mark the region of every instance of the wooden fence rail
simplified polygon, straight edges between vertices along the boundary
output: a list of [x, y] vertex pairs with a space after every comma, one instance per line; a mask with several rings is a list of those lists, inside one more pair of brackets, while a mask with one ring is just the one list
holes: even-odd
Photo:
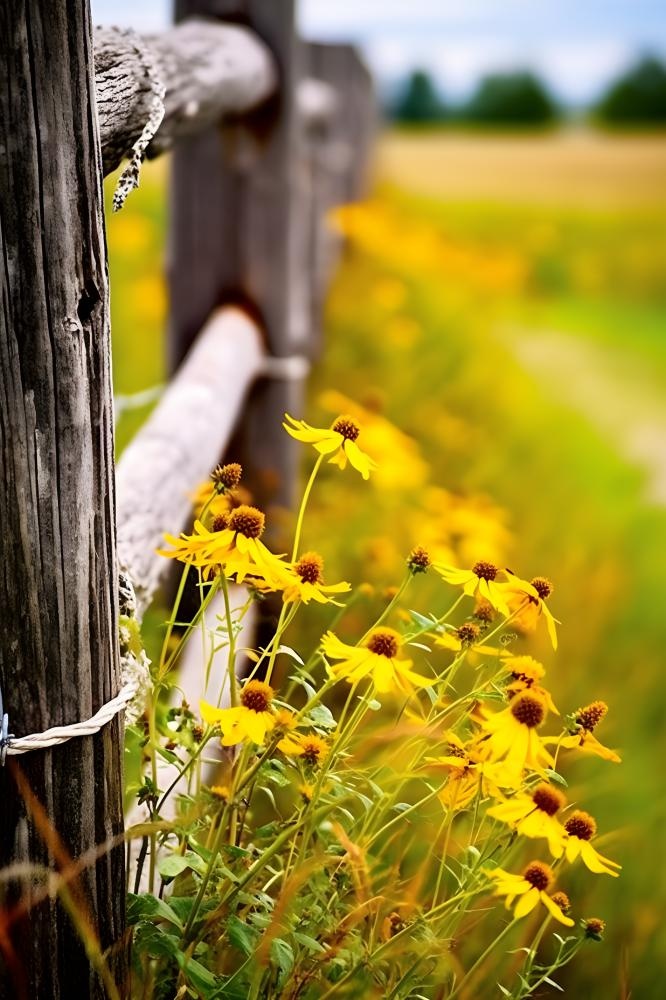
[[[307, 362], [318, 350], [321, 305], [339, 244], [323, 223], [328, 209], [361, 193], [375, 111], [369, 77], [351, 46], [306, 46], [295, 34], [295, 0], [175, 0], [176, 26], [158, 36], [107, 28], [91, 32], [89, 0], [8, 0], [0, 6], [0, 35], [6, 49], [8, 84], [0, 88], [0, 437], [0, 686], [17, 737], [86, 720], [117, 693], [120, 685], [118, 639], [118, 562], [134, 585], [140, 614], [154, 597], [166, 561], [154, 556], [163, 530], [180, 531], [190, 518], [189, 494], [230, 447], [243, 464], [257, 501], [268, 508], [289, 505], [296, 480], [296, 456], [279, 425], [284, 410], [300, 411]], [[0, 989], [0, 998], [126, 997], [128, 988], [122, 835], [122, 725], [119, 716], [95, 735], [14, 758], [0, 772]], [[164, 117], [147, 150], [152, 157], [173, 146], [168, 261], [170, 386], [113, 473], [108, 295], [101, 180], [127, 156], [144, 129], [158, 93], [164, 93]], [[262, 627], [271, 628], [270, 603]]]

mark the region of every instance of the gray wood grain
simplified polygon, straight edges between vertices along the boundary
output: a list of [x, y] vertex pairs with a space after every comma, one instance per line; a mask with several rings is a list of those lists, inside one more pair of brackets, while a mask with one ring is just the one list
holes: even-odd
[[[4, 43], [4, 82], [0, 90], [0, 303], [0, 681], [13, 732], [22, 735], [86, 719], [119, 690], [108, 286], [102, 203], [102, 171], [94, 99], [91, 28], [88, 3], [80, 0], [8, 0], [0, 6], [0, 35]], [[44, 870], [61, 869], [65, 861], [98, 851], [68, 889], [77, 909], [109, 955], [114, 977], [123, 981], [124, 851], [108, 845], [122, 834], [122, 736], [120, 718], [94, 736], [71, 741], [65, 746], [14, 758], [0, 774], [0, 866], [23, 862], [36, 867], [33, 875], [2, 885], [2, 916], [9, 920], [0, 953], [0, 997], [50, 999], [104, 997], [108, 993], [89, 961], [81, 939], [57, 897], [43, 897]]]
[[241, 26], [194, 19], [158, 35], [140, 36], [135, 32], [116, 28], [96, 28], [94, 54], [99, 123], [105, 174], [110, 173], [127, 156], [149, 117], [151, 96], [150, 64], [154, 64], [166, 87], [164, 119], [148, 150], [148, 156], [157, 155], [170, 147], [176, 139], [198, 132], [218, 122], [224, 115], [242, 115], [268, 98], [275, 90], [277, 79], [275, 64], [269, 49], [253, 32]]
[[228, 443], [242, 410], [242, 405], [250, 386], [261, 370], [264, 352], [260, 333], [255, 323], [239, 309], [228, 307], [212, 315], [154, 411], [123, 453], [117, 468], [118, 519], [118, 549], [121, 568], [130, 576], [135, 592], [139, 617], [143, 614], [171, 563], [154, 550], [164, 546], [163, 532], [177, 534], [191, 523], [192, 491], [209, 476]]

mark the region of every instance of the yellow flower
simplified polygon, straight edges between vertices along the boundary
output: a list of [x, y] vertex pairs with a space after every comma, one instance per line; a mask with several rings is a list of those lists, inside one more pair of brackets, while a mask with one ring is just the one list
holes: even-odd
[[511, 674], [511, 678], [507, 688], [507, 694], [512, 697], [521, 692], [529, 690], [543, 698], [549, 711], [559, 716], [559, 714], [549, 691], [538, 683], [545, 675], [545, 669], [541, 663], [532, 657], [527, 655], [521, 656], [505, 655], [503, 659], [503, 663]]
[[340, 604], [328, 595], [348, 592], [351, 588], [349, 583], [343, 582], [331, 585], [325, 585], [323, 578], [323, 559], [317, 552], [307, 552], [301, 556], [297, 562], [290, 567], [289, 581], [284, 584], [283, 599], [285, 603], [300, 601], [306, 604], [311, 600], [322, 604], [329, 603]]
[[620, 763], [621, 759], [616, 752], [606, 747], [594, 736], [593, 731], [607, 713], [608, 707], [604, 701], [596, 701], [580, 709], [574, 715], [574, 724], [575, 732], [568, 735], [547, 738], [544, 742], [568, 749], [576, 749], [583, 753], [588, 753], [612, 762]]
[[544, 765], [552, 767], [554, 763], [553, 759], [543, 746], [536, 730], [545, 721], [547, 706], [542, 697], [528, 691], [515, 696], [506, 709], [498, 713], [490, 714], [484, 709], [485, 720], [482, 724], [485, 731], [490, 734], [487, 743], [490, 758], [494, 760], [505, 760], [508, 767], [521, 771], [527, 767], [537, 771], [542, 771]]
[[447, 631], [438, 636], [434, 637], [434, 645], [458, 653], [467, 648], [472, 652], [482, 655], [491, 656], [499, 656], [499, 649], [478, 643], [482, 636], [482, 631], [479, 625], [473, 622], [465, 622], [457, 628]]
[[351, 646], [344, 643], [332, 632], [327, 632], [322, 639], [321, 648], [326, 658], [342, 661], [329, 668], [333, 675], [354, 684], [367, 676], [371, 676], [377, 691], [383, 693], [394, 691], [400, 693], [413, 693], [415, 687], [428, 687], [433, 682], [411, 670], [412, 661], [398, 658], [403, 643], [400, 635], [392, 629], [382, 627], [373, 629], [361, 646]]
[[208, 567], [221, 566], [227, 576], [234, 576], [240, 584], [247, 577], [255, 577], [274, 589], [281, 589], [287, 576], [287, 566], [259, 540], [265, 526], [265, 515], [256, 508], [248, 505], [240, 505], [227, 515], [217, 515], [211, 532], [199, 521], [195, 521], [193, 534], [189, 535], [183, 533], [179, 538], [166, 534], [165, 539], [174, 549], [157, 551], [166, 558], [175, 558], [198, 567]]
[[548, 840], [550, 850], [554, 857], [561, 857], [563, 849], [562, 845], [566, 835], [563, 825], [555, 818], [557, 813], [565, 804], [565, 798], [557, 789], [546, 783], [541, 783], [529, 794], [521, 792], [497, 805], [491, 807], [487, 812], [488, 816], [499, 820], [514, 828], [518, 834], [531, 838], [544, 838]]
[[569, 816], [564, 825], [567, 836], [564, 848], [567, 860], [571, 863], [580, 856], [587, 868], [594, 873], [605, 873], [617, 878], [619, 873], [616, 869], [621, 869], [620, 865], [598, 853], [589, 841], [595, 836], [597, 829], [596, 822], [592, 816], [581, 810], [576, 810]]
[[199, 702], [202, 720], [209, 725], [218, 725], [222, 733], [222, 746], [232, 746], [247, 740], [259, 746], [264, 744], [267, 733], [275, 727], [276, 718], [271, 706], [274, 691], [268, 684], [257, 680], [251, 680], [246, 683], [241, 692], [239, 706], [222, 709], [217, 708], [203, 701]]
[[290, 734], [278, 743], [278, 748], [287, 755], [301, 757], [305, 763], [313, 767], [321, 763], [329, 753], [329, 742], [315, 734], [305, 734], [295, 733]]
[[[525, 595], [524, 582], [509, 573], [508, 607], [512, 613], [517, 612], [512, 619], [516, 626], [526, 632], [534, 631], [541, 616], [545, 622], [548, 635], [555, 651], [558, 644], [556, 626], [560, 622], [553, 617], [545, 601], [552, 593], [553, 587], [550, 581], [544, 577], [534, 577], [529, 584], [536, 593], [529, 592], [527, 604], [525, 601]], [[514, 579], [516, 584], [514, 590], [513, 585]]]
[[505, 905], [508, 910], [518, 897], [518, 901], [514, 908], [514, 919], [519, 919], [528, 914], [541, 902], [553, 917], [565, 926], [574, 926], [574, 921], [565, 915], [557, 904], [546, 892], [554, 884], [554, 875], [550, 866], [538, 861], [533, 861], [526, 867], [521, 875], [510, 873], [498, 868], [485, 872], [495, 884], [495, 894], [506, 897]]
[[464, 744], [454, 732], [446, 732], [447, 754], [436, 758], [427, 758], [423, 768], [430, 773], [444, 771], [448, 779], [438, 796], [440, 800], [449, 810], [463, 810], [476, 796], [479, 791], [486, 797], [501, 798], [500, 787], [514, 787], [516, 776], [507, 772], [502, 764], [485, 760], [483, 754], [483, 744], [474, 742]]
[[331, 428], [315, 428], [302, 421], [285, 414], [284, 429], [295, 439], [312, 445], [320, 454], [331, 455], [330, 462], [337, 465], [343, 470], [348, 462], [367, 480], [371, 472], [376, 466], [373, 460], [360, 449], [356, 442], [360, 433], [360, 426], [350, 416], [342, 415], [335, 420]]
[[520, 585], [524, 593], [525, 603], [529, 595], [536, 595], [536, 591], [529, 583], [511, 575], [511, 591], [508, 590], [508, 584], [506, 580], [510, 574], [488, 561], [477, 561], [470, 571], [435, 563], [435, 568], [446, 582], [456, 586], [462, 586], [464, 594], [471, 596], [479, 596], [486, 599], [491, 605], [507, 617], [510, 613], [508, 602], [508, 597]]

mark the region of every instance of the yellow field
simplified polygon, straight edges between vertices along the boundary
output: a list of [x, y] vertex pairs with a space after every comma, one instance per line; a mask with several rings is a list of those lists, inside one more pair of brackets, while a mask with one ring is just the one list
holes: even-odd
[[596, 208], [666, 206], [666, 135], [611, 135], [579, 128], [543, 134], [482, 134], [444, 130], [436, 132], [389, 132], [381, 138], [378, 160], [378, 178], [432, 197], [470, 201], [483, 200], [583, 206]]

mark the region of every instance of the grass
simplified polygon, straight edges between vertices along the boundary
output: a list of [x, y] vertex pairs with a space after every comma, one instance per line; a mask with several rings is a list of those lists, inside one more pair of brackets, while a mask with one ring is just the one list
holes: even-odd
[[[555, 658], [542, 649], [559, 705], [565, 712], [596, 696], [612, 705], [603, 735], [624, 757], [622, 768], [598, 763], [583, 805], [596, 814], [603, 837], [599, 846], [626, 866], [621, 880], [583, 878], [570, 884], [580, 912], [608, 921], [607, 943], [559, 978], [571, 995], [623, 995], [626, 976], [634, 996], [655, 996], [662, 982], [664, 871], [659, 856], [664, 821], [659, 761], [663, 758], [663, 572], [660, 553], [666, 550], [666, 507], [650, 488], [653, 458], [634, 454], [625, 445], [640, 415], [641, 428], [662, 428], [663, 412], [658, 402], [666, 387], [664, 300], [666, 296], [666, 205], [659, 175], [666, 161], [666, 139], [545, 135], [513, 138], [390, 135], [382, 141], [378, 195], [363, 215], [348, 222], [353, 240], [333, 286], [327, 313], [327, 353], [312, 383], [310, 415], [315, 422], [325, 412], [321, 392], [332, 386], [387, 416], [418, 441], [436, 483], [457, 494], [490, 497], [507, 512], [509, 535], [501, 537], [511, 565], [528, 575], [545, 572], [556, 584], [553, 609], [563, 623], [561, 648]], [[122, 215], [109, 220], [116, 385], [121, 392], [135, 391], [163, 379], [162, 337], [165, 309], [160, 267], [164, 236], [164, 178], [162, 168], [150, 167]], [[387, 488], [358, 489], [344, 525], [345, 559], [371, 580], [399, 573], [400, 539], [419, 530], [405, 498], [419, 492], [418, 476], [391, 507]], [[338, 501], [332, 476], [308, 531], [334, 568], [338, 539], [331, 540], [329, 512]], [[125, 443], [143, 414], [123, 416], [118, 438]], [[572, 800], [589, 765], [570, 772]], [[372, 538], [362, 537], [361, 526], [369, 515], [373, 527]], [[415, 475], [413, 462], [405, 462], [405, 480]]]

